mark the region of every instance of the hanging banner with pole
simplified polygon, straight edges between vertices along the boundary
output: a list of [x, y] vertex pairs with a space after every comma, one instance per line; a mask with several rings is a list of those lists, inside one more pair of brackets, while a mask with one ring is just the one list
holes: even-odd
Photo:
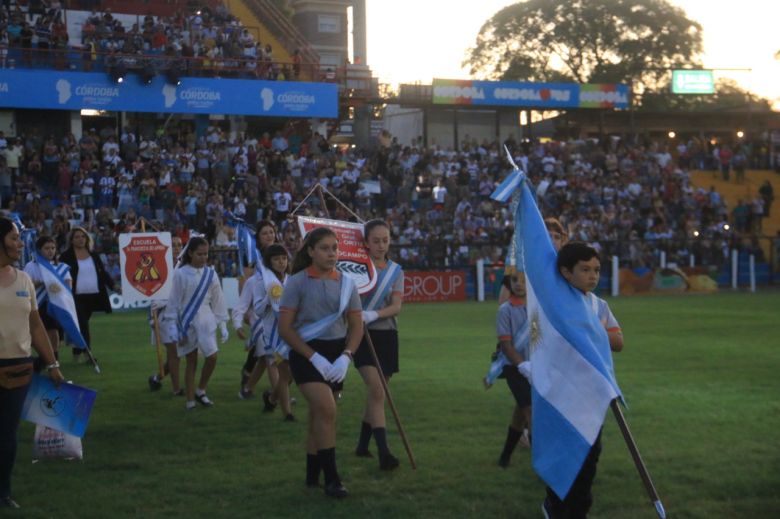
[[376, 269], [367, 252], [364, 245], [363, 224], [358, 223], [312, 217], [298, 216], [297, 219], [301, 234], [304, 239], [307, 233], [319, 227], [327, 227], [336, 233], [339, 243], [339, 257], [336, 269], [342, 273], [351, 277], [355, 283], [359, 293], [363, 294], [369, 292], [374, 288], [377, 278]]
[[171, 234], [167, 232], [159, 233], [135, 233], [119, 234], [120, 267], [123, 299], [127, 302], [167, 299], [173, 282], [173, 256], [171, 244]]

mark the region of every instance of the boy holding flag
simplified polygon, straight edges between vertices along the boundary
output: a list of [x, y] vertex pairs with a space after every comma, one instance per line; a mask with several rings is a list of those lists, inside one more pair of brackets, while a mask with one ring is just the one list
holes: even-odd
[[[557, 268], [557, 255], [523, 172], [516, 168], [498, 187], [491, 197], [504, 203], [519, 189], [518, 203], [515, 215], [515, 250], [518, 270], [524, 270], [526, 277], [527, 305], [530, 324], [530, 352], [533, 418], [532, 425], [532, 457], [534, 470], [548, 485], [548, 496], [542, 507], [547, 518], [586, 517], [592, 501], [590, 491], [600, 450], [600, 434], [606, 412], [612, 401], [622, 396], [615, 378], [610, 349], [610, 338], [596, 311], [599, 305], [587, 293], [595, 288], [598, 278], [596, 267], [597, 257], [575, 254], [573, 264], [567, 257], [566, 246], [561, 249], [561, 268]], [[588, 265], [586, 270], [580, 263], [583, 259]]]

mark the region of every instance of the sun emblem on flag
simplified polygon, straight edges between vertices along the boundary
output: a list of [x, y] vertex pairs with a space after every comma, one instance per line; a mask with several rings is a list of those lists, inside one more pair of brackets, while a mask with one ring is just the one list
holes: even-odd
[[55, 294], [59, 293], [61, 290], [60, 286], [54, 283], [50, 283], [47, 288], [50, 293]]
[[539, 316], [537, 312], [534, 312], [531, 319], [530, 328], [530, 339], [531, 351], [535, 350], [538, 346], [541, 340], [541, 330]]
[[277, 300], [282, 296], [283, 289], [281, 285], [275, 284], [271, 287], [270, 292], [270, 294], [272, 299]]

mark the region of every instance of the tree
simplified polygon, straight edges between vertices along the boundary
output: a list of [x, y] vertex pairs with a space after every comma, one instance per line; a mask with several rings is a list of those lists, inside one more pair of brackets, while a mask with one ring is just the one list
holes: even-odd
[[473, 76], [489, 79], [537, 81], [600, 82], [630, 82], [639, 91], [659, 85], [670, 68], [697, 66], [702, 47], [701, 25], [685, 16], [684, 11], [663, 0], [529, 0], [504, 7], [483, 25], [473, 47], [469, 49], [463, 65], [468, 66]]

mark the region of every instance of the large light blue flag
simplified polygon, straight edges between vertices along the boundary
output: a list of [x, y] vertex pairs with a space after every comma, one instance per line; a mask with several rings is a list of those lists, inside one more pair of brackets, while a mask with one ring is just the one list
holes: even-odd
[[563, 499], [567, 495], [602, 427], [607, 410], [612, 400], [622, 397], [615, 378], [607, 332], [592, 309], [585, 294], [571, 286], [556, 270], [556, 253], [524, 174], [516, 168], [492, 195], [495, 200], [507, 201], [517, 188], [521, 192], [515, 215], [517, 269], [525, 272], [528, 314], [530, 323], [530, 357], [532, 369], [532, 459], [535, 472]]
[[41, 278], [46, 289], [47, 313], [59, 323], [69, 341], [78, 349], [86, 349], [87, 343], [80, 331], [74, 299], [72, 292], [65, 280], [61, 271], [53, 266], [49, 261], [36, 251], [35, 260], [39, 267]]

